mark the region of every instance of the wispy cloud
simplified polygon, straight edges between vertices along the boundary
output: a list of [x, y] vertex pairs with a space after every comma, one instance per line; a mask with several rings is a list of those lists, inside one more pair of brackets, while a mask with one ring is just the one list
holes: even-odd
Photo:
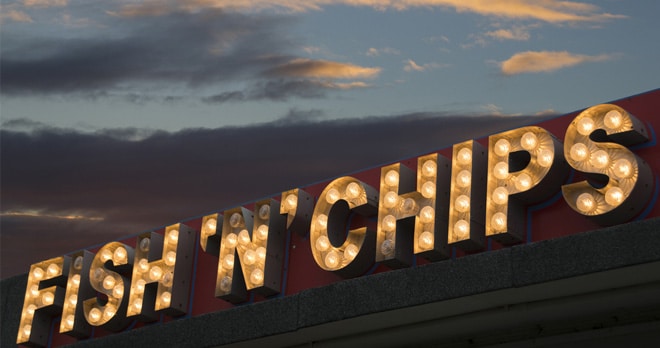
[[413, 60], [411, 59], [407, 59], [409, 60], [403, 61], [404, 65], [403, 70], [407, 72], [421, 72], [444, 67], [448, 66], [449, 65], [432, 62], [433, 63], [427, 63], [420, 65]]
[[531, 36], [529, 31], [527, 27], [522, 26], [518, 26], [510, 29], [499, 29], [492, 31], [486, 32], [484, 35], [488, 37], [502, 41], [502, 40], [506, 40], [525, 41], [529, 40]]
[[611, 54], [591, 55], [576, 54], [565, 51], [525, 51], [527, 52], [516, 53], [510, 58], [500, 63], [501, 72], [506, 75], [513, 75], [525, 73], [529, 73], [550, 72], [584, 63], [593, 62], [600, 62], [612, 59], [616, 56]]
[[399, 55], [400, 51], [396, 49], [390, 47], [378, 48], [370, 47], [365, 54], [370, 57], [374, 57], [382, 55]]
[[23, 0], [22, 2], [25, 7], [35, 7], [39, 8], [50, 7], [58, 7], [67, 6], [68, 4], [68, 0]]
[[4, 21], [9, 20], [16, 22], [33, 22], [32, 18], [25, 12], [20, 10], [11, 9], [6, 6], [0, 6], [0, 24]]
[[301, 58], [297, 58], [282, 64], [270, 70], [269, 73], [277, 76], [321, 78], [340, 79], [373, 78], [380, 74], [381, 69], [373, 67], [364, 67], [348, 63], [344, 63], [324, 60], [314, 60]]

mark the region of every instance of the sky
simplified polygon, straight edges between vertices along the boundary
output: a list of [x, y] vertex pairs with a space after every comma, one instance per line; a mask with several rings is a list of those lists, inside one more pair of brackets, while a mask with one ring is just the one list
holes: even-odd
[[659, 1], [453, 0], [147, 0], [1, 0], [0, 93], [0, 192], [1, 278], [27, 272], [31, 263], [175, 222], [362, 169], [433, 151], [455, 143], [658, 88], [660, 51]]

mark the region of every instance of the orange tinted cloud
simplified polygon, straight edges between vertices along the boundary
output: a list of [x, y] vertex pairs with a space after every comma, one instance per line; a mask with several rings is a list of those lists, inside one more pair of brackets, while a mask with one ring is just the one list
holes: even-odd
[[597, 62], [612, 59], [612, 55], [605, 54], [593, 56], [587, 55], [575, 54], [565, 51], [528, 51], [515, 54], [507, 60], [500, 63], [502, 73], [509, 75], [528, 73], [550, 72], [564, 68], [569, 67], [588, 62]]
[[31, 17], [26, 13], [22, 11], [14, 10], [0, 10], [0, 22], [5, 20], [9, 20], [17, 22], [31, 22], [33, 21]]
[[58, 7], [65, 6], [68, 4], [68, 0], [23, 0], [23, 5], [26, 7], [53, 7], [57, 6]]
[[342, 63], [330, 61], [305, 59], [299, 58], [278, 66], [271, 70], [270, 73], [275, 75], [289, 77], [323, 78], [338, 79], [372, 78], [377, 76], [381, 72], [381, 68], [363, 67], [348, 63]]

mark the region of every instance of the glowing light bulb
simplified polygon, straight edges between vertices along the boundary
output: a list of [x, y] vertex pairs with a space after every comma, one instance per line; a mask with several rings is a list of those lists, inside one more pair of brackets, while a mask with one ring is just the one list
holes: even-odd
[[228, 254], [224, 256], [223, 260], [222, 265], [224, 268], [229, 270], [233, 268], [234, 266], [234, 255], [232, 254]]
[[361, 186], [357, 183], [356, 182], [352, 182], [347, 185], [345, 194], [348, 198], [353, 199], [357, 198], [359, 197], [362, 190]]
[[116, 308], [113, 306], [107, 305], [103, 312], [103, 318], [106, 320], [108, 320], [112, 318], [116, 313]]
[[103, 287], [108, 290], [113, 288], [115, 286], [116, 282], [115, 278], [111, 275], [109, 275], [105, 277], [103, 281]]
[[391, 239], [385, 239], [381, 245], [381, 247], [380, 249], [382, 254], [387, 255], [389, 255], [393, 253], [394, 251], [394, 241]]
[[471, 175], [470, 171], [466, 170], [462, 170], [457, 174], [456, 183], [459, 187], [466, 188], [464, 187], [469, 187], [471, 183]]
[[382, 224], [382, 229], [385, 231], [393, 231], [396, 227], [396, 217], [392, 215], [385, 215], [387, 216], [383, 217]]
[[592, 154], [591, 159], [590, 157], [590, 162], [595, 168], [602, 169], [608, 166], [610, 161], [608, 153], [604, 150], [598, 150]]
[[76, 294], [73, 294], [69, 296], [68, 301], [72, 306], [75, 306], [77, 303], [78, 298]]
[[500, 205], [505, 204], [508, 202], [508, 190], [504, 187], [497, 187], [493, 192], [492, 199], [495, 203]]
[[265, 204], [261, 206], [258, 211], [258, 215], [261, 220], [268, 220], [270, 217], [270, 206], [269, 204]]
[[171, 287], [173, 284], [174, 276], [173, 272], [168, 272], [163, 275], [162, 284], [168, 287]]
[[250, 265], [254, 265], [257, 260], [257, 256], [255, 251], [251, 250], [246, 250], [244, 254], [244, 260], [245, 264]]
[[529, 189], [531, 187], [532, 183], [532, 178], [526, 173], [520, 173], [522, 174], [518, 175], [515, 181], [515, 187], [520, 191], [525, 191]]
[[470, 209], [470, 198], [465, 195], [461, 195], [455, 199], [455, 209], [460, 212], [465, 213], [463, 212], [468, 212]]
[[623, 158], [616, 160], [613, 165], [613, 169], [614, 175], [620, 179], [622, 179], [627, 178], [631, 176], [633, 172], [633, 167], [630, 161], [624, 158]]
[[136, 298], [138, 299], [135, 299], [132, 306], [134, 314], [135, 313], [139, 313], [141, 312], [143, 300], [140, 298]]
[[586, 136], [590, 135], [590, 133], [594, 130], [595, 126], [594, 120], [588, 117], [582, 117], [577, 123], [577, 130], [579, 134]]
[[386, 185], [390, 186], [394, 186], [398, 185], [399, 181], [399, 173], [395, 170], [389, 170], [386, 174], [384, 178], [384, 181]]
[[216, 232], [217, 224], [217, 219], [213, 218], [209, 218], [206, 222], [205, 226], [206, 228], [206, 233], [210, 235], [214, 234]]
[[31, 333], [31, 325], [27, 324], [28, 325], [24, 325], [22, 329], [22, 334], [25, 336], [29, 337]]
[[150, 238], [144, 238], [140, 240], [139, 246], [141, 251], [145, 252], [149, 250], [150, 242]]
[[532, 132], [526, 132], [526, 134], [525, 132], [521, 138], [520, 143], [520, 144], [523, 148], [524, 149], [530, 151], [535, 150], [538, 145], [538, 139], [536, 135]]
[[498, 179], [499, 179], [503, 180], [507, 178], [509, 174], [508, 163], [506, 162], [497, 162], [493, 168], [493, 175]]
[[428, 160], [423, 163], [422, 168], [422, 175], [426, 177], [431, 177], [436, 175], [437, 169], [437, 165], [435, 161], [431, 160]]
[[506, 229], [507, 223], [507, 219], [506, 214], [505, 214], [501, 212], [496, 212], [491, 218], [491, 223], [494, 230], [499, 231], [503, 231]]
[[257, 227], [256, 235], [257, 239], [262, 240], [266, 240], [268, 237], [269, 230], [268, 226], [269, 225], [263, 224]]
[[383, 204], [386, 208], [392, 208], [396, 206], [399, 200], [398, 194], [392, 191], [385, 193]]
[[570, 157], [574, 160], [579, 162], [584, 160], [588, 158], [589, 156], [589, 152], [588, 148], [585, 144], [581, 143], [575, 143], [575, 144], [571, 146], [570, 153]]
[[323, 214], [319, 214], [317, 217], [317, 223], [320, 227], [324, 229], [327, 227], [328, 217], [327, 215]]
[[161, 302], [165, 304], [169, 304], [171, 300], [171, 293], [167, 291], [163, 291], [165, 292], [162, 292], [160, 298]]
[[43, 269], [39, 267], [35, 267], [32, 272], [32, 275], [34, 279], [38, 280], [42, 279], [44, 275], [44, 271]]
[[323, 251], [327, 250], [330, 246], [330, 242], [327, 236], [323, 235], [322, 235], [318, 237], [315, 243], [315, 248], [319, 251]]
[[608, 189], [605, 194], [605, 200], [609, 205], [616, 206], [620, 205], [623, 202], [624, 198], [624, 194], [623, 190], [618, 187], [613, 187], [609, 189]]
[[50, 305], [54, 303], [55, 296], [53, 292], [44, 292], [41, 299], [43, 305]]
[[238, 235], [238, 243], [245, 246], [249, 244], [251, 242], [251, 238], [249, 234], [248, 230], [244, 229], [240, 231]]
[[126, 260], [127, 254], [127, 250], [123, 247], [119, 247], [114, 251], [113, 256], [114, 263], [115, 262], [120, 263]]
[[326, 200], [329, 204], [333, 204], [338, 201], [341, 197], [341, 195], [339, 191], [335, 188], [333, 187], [328, 190], [326, 194]]
[[288, 210], [292, 210], [296, 208], [297, 206], [298, 199], [296, 195], [294, 194], [288, 194], [285, 200], [285, 206]]
[[101, 282], [105, 275], [105, 273], [102, 268], [98, 268], [94, 270], [92, 279], [93, 278], [96, 281]]
[[621, 127], [623, 123], [623, 117], [621, 113], [617, 110], [610, 110], [605, 115], [603, 120], [605, 125], [608, 129], [615, 130]]
[[541, 167], [545, 167], [546, 168], [551, 166], [553, 162], [554, 156], [553, 151], [546, 149], [542, 149], [538, 151], [537, 158], [537, 162]]
[[264, 274], [262, 270], [258, 268], [252, 271], [250, 277], [250, 282], [254, 285], [259, 285], [263, 283], [264, 279]]
[[167, 233], [167, 238], [169, 243], [177, 243], [179, 234], [179, 231], [175, 229], [171, 230]]
[[426, 181], [422, 186], [421, 193], [423, 197], [428, 198], [432, 198], [435, 196], [436, 190], [436, 186], [433, 182], [429, 181]]
[[359, 248], [354, 244], [350, 244], [345, 248], [344, 253], [344, 258], [348, 260], [349, 261], [354, 260], [357, 255], [359, 251]]
[[234, 228], [238, 228], [242, 223], [243, 222], [243, 218], [241, 214], [237, 213], [233, 213], [230, 217], [230, 226]]
[[224, 241], [229, 248], [235, 248], [238, 243], [238, 236], [234, 233], [228, 233], [225, 237]]
[[37, 308], [38, 307], [34, 304], [30, 304], [26, 309], [27, 313], [30, 315], [34, 315], [35, 312]]
[[121, 299], [123, 296], [124, 292], [124, 288], [123, 284], [119, 284], [121, 285], [116, 285], [113, 289], [112, 294], [114, 298]]
[[105, 262], [111, 259], [113, 255], [113, 253], [108, 249], [104, 249], [101, 251], [100, 258], [102, 262]]
[[225, 292], [227, 292], [231, 290], [232, 280], [232, 278], [228, 276], [225, 276], [221, 279], [220, 284], [220, 289]]
[[424, 223], [429, 223], [433, 222], [435, 214], [434, 208], [430, 206], [425, 206], [425, 207], [421, 209], [419, 217], [420, 217], [420, 221]]
[[79, 286], [80, 284], [80, 275], [78, 274], [76, 274], [72, 276], [72, 282], [75, 286]]
[[504, 156], [508, 155], [511, 149], [511, 145], [509, 141], [505, 139], [500, 139], [495, 143], [494, 150], [495, 154], [499, 156]]
[[332, 250], [331, 251], [327, 253], [324, 260], [327, 267], [330, 268], [334, 268], [338, 266], [340, 260], [340, 256], [339, 255], [336, 251]]
[[589, 193], [583, 193], [578, 196], [578, 197], [576, 201], [576, 205], [579, 210], [584, 213], [588, 213], [593, 211], [597, 208], [597, 204], [595, 200], [594, 196]]
[[153, 281], [161, 280], [159, 279], [161, 278], [163, 273], [161, 268], [158, 266], [152, 266], [149, 272], [149, 278]]
[[136, 288], [138, 291], [139, 292], [143, 292], [145, 288], [146, 284], [146, 281], [143, 279], [138, 279], [136, 282]]
[[83, 257], [81, 256], [77, 256], [74, 261], [74, 269], [79, 270], [81, 270], [83, 265]]
[[426, 250], [430, 249], [433, 247], [434, 243], [434, 237], [432, 233], [428, 231], [424, 231], [419, 235], [418, 240], [418, 245], [421, 249]]
[[149, 263], [147, 259], [145, 258], [143, 258], [138, 261], [138, 269], [142, 272], [146, 272], [149, 268]]
[[409, 213], [413, 211], [415, 209], [416, 205], [415, 200], [411, 198], [405, 198], [403, 202], [401, 207], [403, 211]]
[[164, 261], [167, 266], [173, 266], [176, 262], [176, 256], [177, 256], [175, 251], [168, 251], [166, 254]]
[[59, 274], [60, 274], [60, 268], [57, 264], [53, 263], [47, 267], [47, 271], [46, 272], [49, 277], [53, 277]]
[[458, 151], [456, 158], [458, 163], [462, 165], [467, 165], [471, 163], [472, 157], [472, 151], [468, 148], [462, 148], [462, 149]]
[[68, 314], [65, 320], [66, 326], [68, 328], [72, 328], [74, 324], [75, 318], [75, 316], [71, 314], [69, 316]]
[[39, 286], [35, 284], [30, 287], [30, 294], [34, 297], [39, 295]]
[[464, 239], [468, 236], [469, 230], [469, 223], [465, 220], [458, 220], [455, 224], [453, 230], [455, 237], [460, 240]]

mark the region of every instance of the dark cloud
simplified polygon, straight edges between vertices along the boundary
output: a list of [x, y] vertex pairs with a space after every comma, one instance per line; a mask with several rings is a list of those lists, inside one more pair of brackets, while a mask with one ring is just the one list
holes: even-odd
[[[323, 111], [293, 109], [280, 120], [270, 124], [214, 129], [192, 129], [171, 133], [132, 129], [107, 130], [93, 134], [41, 127], [30, 133], [5, 130], [0, 134], [2, 207], [2, 277], [25, 272], [31, 263], [183, 220], [214, 211], [220, 211], [292, 188], [433, 151], [467, 139], [484, 136], [528, 123], [539, 118], [471, 117], [421, 113], [390, 117], [372, 117], [364, 119], [315, 122], [295, 122], [320, 117]], [[49, 217], [9, 216], [5, 214], [20, 211], [37, 211]], [[98, 219], [64, 219], [59, 217], [75, 215]]]
[[324, 97], [326, 90], [339, 88], [334, 84], [321, 81], [309, 80], [292, 80], [278, 79], [258, 83], [246, 91], [236, 91], [226, 92], [211, 96], [202, 98], [202, 101], [209, 103], [219, 103], [248, 101], [267, 100], [284, 102], [294, 97], [307, 99]]

